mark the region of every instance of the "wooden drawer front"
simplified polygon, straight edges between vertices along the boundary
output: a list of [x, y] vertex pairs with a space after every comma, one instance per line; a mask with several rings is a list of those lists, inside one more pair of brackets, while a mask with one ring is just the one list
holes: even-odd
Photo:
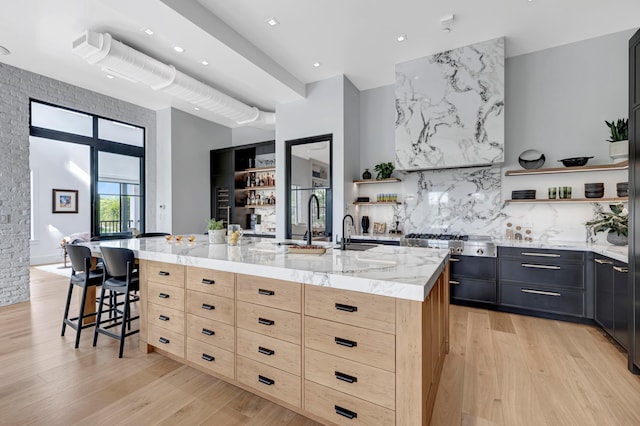
[[272, 396], [297, 407], [301, 407], [301, 379], [300, 377], [246, 358], [239, 356], [237, 358], [237, 381], [251, 387], [266, 393]]
[[176, 287], [180, 287], [184, 288], [184, 281], [185, 277], [184, 266], [180, 265], [153, 261], [148, 261], [147, 270], [148, 273], [147, 280]]
[[497, 301], [497, 285], [496, 281], [483, 281], [470, 279], [468, 278], [453, 277], [449, 280], [451, 299], [465, 300], [489, 303], [495, 304]]
[[234, 353], [215, 346], [209, 345], [198, 340], [187, 338], [187, 360], [188, 360], [216, 373], [223, 375], [232, 379], [234, 378]]
[[162, 305], [171, 308], [182, 310], [184, 310], [184, 289], [182, 288], [157, 283], [153, 282], [149, 282], [148, 287], [148, 292], [147, 301], [151, 302], [158, 305]]
[[301, 297], [302, 293], [301, 284], [297, 283], [247, 275], [237, 274], [237, 296], [238, 300], [254, 303], [298, 313], [301, 313]]
[[535, 263], [544, 260], [569, 261], [578, 261], [576, 262], [584, 261], [585, 257], [585, 252], [581, 251], [561, 250], [527, 248], [509, 247], [499, 247], [499, 257], [516, 257], [520, 259], [526, 259], [531, 260]]
[[184, 334], [185, 328], [185, 316], [184, 311], [170, 308], [152, 303], [147, 304], [148, 309], [147, 316], [149, 325], [153, 325], [179, 333]]
[[299, 376], [301, 375], [301, 348], [299, 345], [287, 342], [261, 334], [239, 328], [237, 332], [237, 354], [251, 359], [277, 368]]
[[372, 426], [391, 426], [395, 425], [395, 411], [374, 404], [355, 397], [309, 381], [305, 381], [305, 410], [339, 425], [349, 426], [353, 425]]
[[395, 410], [395, 374], [390, 372], [320, 352], [310, 349], [305, 349], [305, 378], [314, 382], [382, 406], [391, 410]]
[[395, 334], [395, 299], [388, 297], [310, 285], [305, 288], [305, 314], [311, 316]]
[[148, 341], [147, 343], [151, 345], [180, 357], [184, 358], [185, 340], [184, 334], [158, 327], [150, 324], [148, 328]]
[[535, 283], [552, 286], [572, 288], [584, 288], [584, 266], [581, 264], [567, 264], [543, 260], [523, 261], [512, 259], [502, 259], [500, 262], [500, 281], [513, 281], [523, 283]]
[[195, 315], [233, 325], [234, 323], [234, 300], [209, 294], [187, 290], [187, 312]]
[[188, 289], [230, 298], [234, 298], [234, 274], [230, 272], [219, 271], [208, 269], [193, 267], [187, 267], [186, 276], [186, 285]]
[[238, 327], [283, 340], [299, 345], [301, 344], [301, 315], [299, 314], [245, 302], [237, 301], [237, 311]]
[[584, 316], [584, 292], [561, 289], [557, 289], [539, 288], [535, 286], [523, 285], [501, 285], [501, 303], [504, 305], [520, 307], [535, 310], [578, 316]]
[[233, 326], [191, 314], [187, 314], [187, 337], [233, 352], [235, 339], [235, 329]]
[[310, 317], [305, 317], [305, 347], [307, 347], [369, 365], [384, 369], [388, 371], [395, 371], [395, 336], [375, 331]]

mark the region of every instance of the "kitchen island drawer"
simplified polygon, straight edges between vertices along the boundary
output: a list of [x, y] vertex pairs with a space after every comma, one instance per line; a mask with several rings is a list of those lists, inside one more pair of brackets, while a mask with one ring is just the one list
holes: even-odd
[[183, 334], [185, 329], [185, 316], [184, 311], [170, 308], [152, 303], [148, 303], [148, 310], [147, 314], [148, 318], [148, 324], [157, 326]]
[[185, 277], [184, 266], [176, 264], [152, 261], [147, 261], [147, 280], [176, 287], [184, 288], [184, 281]]
[[230, 351], [234, 351], [235, 335], [235, 329], [233, 326], [217, 321], [191, 314], [187, 314], [187, 337]]
[[584, 316], [585, 310], [585, 293], [581, 291], [568, 290], [564, 289], [551, 289], [537, 286], [513, 284], [505, 284], [503, 283], [500, 288], [501, 292], [501, 305], [519, 307], [538, 311], [577, 316]]
[[186, 311], [191, 314], [211, 319], [232, 325], [234, 324], [234, 301], [231, 299], [195, 291], [187, 290], [187, 297]]
[[301, 375], [301, 346], [288, 342], [240, 328], [237, 329], [237, 354], [277, 368], [299, 376]]
[[237, 299], [243, 301], [299, 313], [301, 312], [302, 294], [301, 284], [293, 282], [272, 279], [268, 278], [238, 274], [237, 277]]
[[585, 288], [585, 267], [583, 264], [565, 263], [558, 262], [551, 259], [541, 259], [523, 261], [514, 259], [500, 259], [500, 281], [510, 281], [531, 284], [541, 284], [547, 286], [553, 286], [580, 289]]
[[188, 267], [186, 274], [186, 285], [188, 289], [216, 295], [229, 298], [234, 298], [234, 274], [230, 272], [218, 271], [209, 269], [194, 267]]
[[489, 303], [493, 304], [497, 303], [497, 281], [483, 281], [466, 278], [452, 277], [449, 282], [450, 286], [450, 294], [452, 299]]
[[166, 306], [170, 308], [184, 310], [184, 301], [185, 297], [183, 288], [158, 283], [149, 281], [148, 286], [148, 292], [147, 301], [160, 305]]
[[498, 253], [500, 258], [505, 257], [515, 257], [521, 259], [525, 259], [534, 260], [538, 262], [542, 260], [569, 261], [580, 262], [584, 262], [585, 258], [585, 252], [581, 251], [567, 250], [563, 250], [541, 249], [525, 247], [498, 247]]
[[179, 333], [152, 325], [149, 325], [148, 330], [148, 344], [180, 357], [185, 358], [184, 348], [185, 350], [185, 338], [184, 333]]
[[187, 338], [187, 360], [192, 362], [213, 372], [223, 375], [232, 379], [234, 378], [235, 364], [234, 353], [202, 342], [191, 338]]
[[300, 314], [245, 302], [237, 301], [237, 313], [238, 327], [286, 341], [299, 345], [301, 344], [301, 333], [302, 327]]
[[237, 381], [256, 389], [297, 407], [301, 407], [302, 397], [302, 386], [300, 377], [267, 365], [239, 356], [237, 358]]

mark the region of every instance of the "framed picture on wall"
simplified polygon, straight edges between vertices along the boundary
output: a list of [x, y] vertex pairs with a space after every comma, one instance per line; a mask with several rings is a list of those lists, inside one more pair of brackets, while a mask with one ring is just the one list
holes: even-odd
[[78, 190], [56, 189], [52, 189], [52, 213], [78, 213]]

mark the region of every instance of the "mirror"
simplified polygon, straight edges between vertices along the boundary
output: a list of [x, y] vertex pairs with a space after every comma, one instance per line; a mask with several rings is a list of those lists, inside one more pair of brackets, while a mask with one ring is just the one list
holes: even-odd
[[313, 240], [320, 241], [331, 241], [332, 231], [332, 134], [286, 141], [286, 189], [285, 193], [286, 211], [286, 239], [304, 240], [308, 229], [309, 203], [311, 195], [315, 194], [318, 199], [320, 208], [318, 217], [314, 201], [312, 205], [311, 218]]

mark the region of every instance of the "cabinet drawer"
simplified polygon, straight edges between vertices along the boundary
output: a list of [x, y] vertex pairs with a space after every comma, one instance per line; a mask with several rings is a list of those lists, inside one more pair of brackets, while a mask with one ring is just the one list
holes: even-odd
[[217, 321], [201, 317], [191, 314], [187, 314], [187, 337], [230, 351], [234, 352], [235, 330], [233, 326]]
[[237, 381], [251, 387], [266, 393], [272, 396], [297, 407], [301, 407], [301, 379], [300, 377], [246, 358], [239, 356], [237, 358]]
[[305, 314], [310, 316], [390, 333], [395, 334], [395, 299], [388, 297], [310, 285], [305, 288]]
[[148, 275], [147, 280], [176, 287], [180, 287], [184, 288], [184, 281], [185, 275], [184, 270], [184, 266], [175, 264], [160, 262], [148, 261], [147, 270]]
[[530, 260], [524, 261], [512, 259], [500, 259], [500, 281], [512, 281], [530, 284], [540, 284], [545, 285], [580, 289], [584, 288], [584, 265], [580, 264], [569, 264], [559, 263], [550, 259], [548, 260]]
[[395, 410], [395, 374], [390, 372], [320, 352], [310, 349], [305, 349], [305, 378], [311, 381], [382, 406], [391, 410]]
[[395, 336], [380, 332], [347, 325], [310, 317], [305, 317], [305, 346], [317, 350], [390, 371], [395, 371]]
[[184, 310], [184, 289], [179, 287], [171, 286], [154, 282], [148, 282], [148, 292], [147, 301], [151, 302], [158, 305], [162, 305], [171, 308], [182, 310]]
[[239, 328], [237, 332], [237, 354], [277, 368], [299, 376], [301, 375], [301, 347], [295, 344]]
[[232, 379], [234, 378], [234, 353], [215, 346], [209, 345], [198, 340], [187, 338], [187, 360], [188, 360], [216, 373], [223, 375]]
[[230, 272], [218, 271], [209, 269], [193, 267], [187, 267], [186, 274], [186, 285], [188, 289], [216, 295], [234, 299], [234, 274]]
[[528, 259], [537, 261], [544, 260], [569, 261], [576, 261], [580, 262], [585, 260], [585, 254], [583, 251], [561, 250], [541, 249], [521, 247], [499, 247], [498, 249], [499, 257], [516, 257], [520, 259]]
[[237, 298], [239, 300], [299, 313], [301, 312], [301, 297], [302, 293], [301, 284], [297, 283], [247, 275], [237, 274]]
[[459, 277], [466, 277], [487, 280], [496, 279], [497, 269], [496, 263], [497, 261], [495, 257], [467, 256], [451, 256], [450, 261], [451, 270], [450, 271], [451, 274]]
[[148, 328], [148, 344], [180, 357], [184, 358], [185, 341], [185, 337], [183, 333], [179, 333], [155, 326], [150, 324]]
[[184, 311], [170, 308], [152, 303], [147, 304], [148, 309], [147, 316], [149, 325], [153, 325], [179, 333], [184, 334], [185, 328], [185, 316]]
[[371, 403], [352, 396], [309, 381], [305, 381], [305, 410], [339, 425], [349, 426], [353, 425], [374, 426], [390, 426], [395, 425], [395, 411]]
[[485, 281], [477, 280], [461, 277], [452, 277], [449, 282], [450, 284], [450, 293], [452, 299], [464, 300], [482, 302], [495, 304], [497, 301], [497, 285], [496, 281]]
[[299, 345], [301, 342], [301, 315], [299, 314], [254, 304], [245, 302], [237, 301], [237, 309], [238, 327], [287, 341]]
[[186, 311], [189, 313], [206, 318], [211, 319], [232, 325], [234, 324], [234, 301], [231, 299], [204, 293], [187, 290], [187, 300]]
[[513, 306], [529, 309], [548, 312], [578, 316], [584, 316], [584, 292], [561, 289], [556, 289], [540, 288], [536, 286], [503, 284], [501, 287], [501, 301], [502, 305]]

